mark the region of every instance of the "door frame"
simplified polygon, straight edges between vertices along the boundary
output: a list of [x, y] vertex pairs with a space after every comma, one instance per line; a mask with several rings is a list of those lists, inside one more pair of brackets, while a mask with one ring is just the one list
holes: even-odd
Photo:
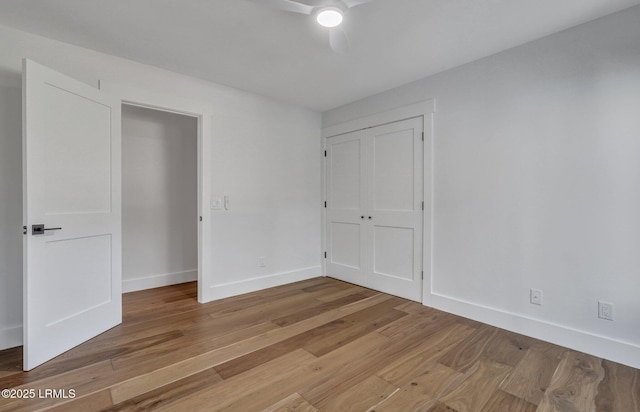
[[423, 168], [424, 172], [423, 185], [423, 193], [425, 205], [423, 219], [423, 264], [422, 305], [430, 305], [431, 295], [431, 277], [433, 262], [433, 178], [434, 163], [433, 154], [434, 132], [434, 119], [436, 111], [436, 104], [435, 99], [429, 99], [420, 102], [337, 124], [332, 126], [324, 127], [321, 132], [322, 143], [321, 162], [321, 220], [322, 224], [321, 235], [322, 254], [321, 259], [323, 276], [327, 276], [326, 269], [326, 256], [327, 244], [326, 223], [327, 225], [325, 202], [327, 198], [326, 189], [326, 161], [327, 139], [336, 136], [399, 121], [422, 116], [423, 120], [424, 139], [423, 152]]
[[204, 245], [212, 244], [211, 227], [207, 226], [210, 221], [210, 214], [204, 214], [209, 209], [206, 204], [206, 200], [210, 198], [211, 182], [210, 163], [207, 154], [211, 148], [212, 116], [213, 110], [210, 104], [169, 95], [165, 95], [121, 84], [100, 81], [98, 88], [118, 98], [122, 104], [193, 117], [197, 119], [197, 200], [199, 221], [197, 233], [198, 243], [197, 280], [198, 302], [203, 303], [208, 301], [206, 282], [206, 278], [211, 276], [212, 261], [209, 255], [203, 253]]

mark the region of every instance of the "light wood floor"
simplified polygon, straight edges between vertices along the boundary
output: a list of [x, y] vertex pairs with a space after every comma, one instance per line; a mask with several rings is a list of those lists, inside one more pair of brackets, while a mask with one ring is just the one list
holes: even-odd
[[509, 411], [640, 411], [640, 371], [621, 365], [421, 306], [422, 305], [331, 279], [319, 278], [201, 305], [196, 302], [196, 284], [190, 283], [124, 295], [124, 323], [28, 373], [21, 372], [21, 349], [0, 351], [0, 388], [74, 389], [76, 399], [0, 400], [0, 410], [36, 410], [49, 408], [60, 411], [128, 410], [211, 411], [389, 411]]

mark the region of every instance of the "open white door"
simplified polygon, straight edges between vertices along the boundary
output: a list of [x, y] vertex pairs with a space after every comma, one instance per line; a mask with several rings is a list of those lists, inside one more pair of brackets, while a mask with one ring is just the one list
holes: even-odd
[[96, 89], [30, 61], [23, 61], [23, 180], [25, 233], [24, 258], [24, 369], [29, 370], [120, 323], [122, 318], [121, 307], [121, 148], [120, 101]]

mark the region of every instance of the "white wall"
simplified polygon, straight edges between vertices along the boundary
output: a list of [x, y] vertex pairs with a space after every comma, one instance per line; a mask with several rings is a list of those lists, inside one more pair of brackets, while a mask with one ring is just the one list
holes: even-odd
[[[253, 94], [92, 51], [6, 28], [0, 27], [0, 116], [4, 116], [0, 125], [2, 171], [0, 207], [2, 219], [1, 245], [2, 251], [0, 292], [11, 297], [0, 301], [0, 347], [5, 347], [5, 329], [15, 326], [21, 315], [21, 264], [19, 256], [22, 233], [14, 227], [21, 227], [20, 112], [21, 58], [26, 57], [95, 86], [102, 80], [111, 84], [122, 84], [164, 95], [174, 95], [182, 99], [203, 102], [211, 106], [213, 113], [210, 160], [212, 173], [211, 193], [230, 196], [231, 209], [223, 214], [205, 210], [204, 223], [211, 226], [216, 240], [209, 250], [202, 251], [213, 256], [214, 284], [208, 286], [222, 296], [320, 275], [320, 114], [284, 104]], [[266, 256], [266, 268], [259, 267], [259, 256]], [[11, 218], [5, 218], [5, 210], [11, 210]], [[4, 259], [6, 255], [12, 256], [6, 264]]]
[[197, 224], [198, 220], [197, 197], [197, 118], [127, 105], [122, 107], [122, 219], [123, 267], [122, 272], [124, 292], [144, 289], [197, 280]]
[[[431, 292], [427, 304], [479, 320], [635, 366], [640, 366], [640, 103], [640, 6], [628, 10], [324, 113], [322, 126], [326, 127], [430, 98], [436, 99], [433, 178], [433, 259], [425, 265], [431, 268]], [[615, 303], [615, 322], [597, 318], [598, 299]], [[544, 290], [544, 306], [529, 304], [530, 287]]]
[[22, 246], [22, 215], [21, 138], [21, 88], [0, 86], [0, 349], [19, 345], [22, 340]]

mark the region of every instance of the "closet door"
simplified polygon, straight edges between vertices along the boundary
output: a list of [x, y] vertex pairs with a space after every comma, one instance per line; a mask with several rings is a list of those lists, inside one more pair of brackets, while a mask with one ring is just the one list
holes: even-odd
[[422, 277], [423, 185], [423, 118], [419, 117], [372, 128], [366, 130], [366, 138], [368, 146], [368, 157], [367, 178], [368, 184], [366, 218], [366, 238], [367, 286], [374, 289], [415, 301], [421, 301], [422, 293]]
[[341, 280], [366, 286], [366, 281], [364, 269], [367, 265], [365, 260], [366, 230], [366, 218], [364, 211], [367, 198], [366, 171], [366, 143], [364, 131], [358, 131], [327, 139], [326, 180], [326, 191], [327, 197], [326, 220], [327, 248], [326, 271], [327, 275]]
[[362, 130], [327, 139], [327, 230], [327, 257], [326, 274], [332, 277], [412, 300], [421, 301], [422, 294], [423, 168], [423, 118], [419, 117]]

